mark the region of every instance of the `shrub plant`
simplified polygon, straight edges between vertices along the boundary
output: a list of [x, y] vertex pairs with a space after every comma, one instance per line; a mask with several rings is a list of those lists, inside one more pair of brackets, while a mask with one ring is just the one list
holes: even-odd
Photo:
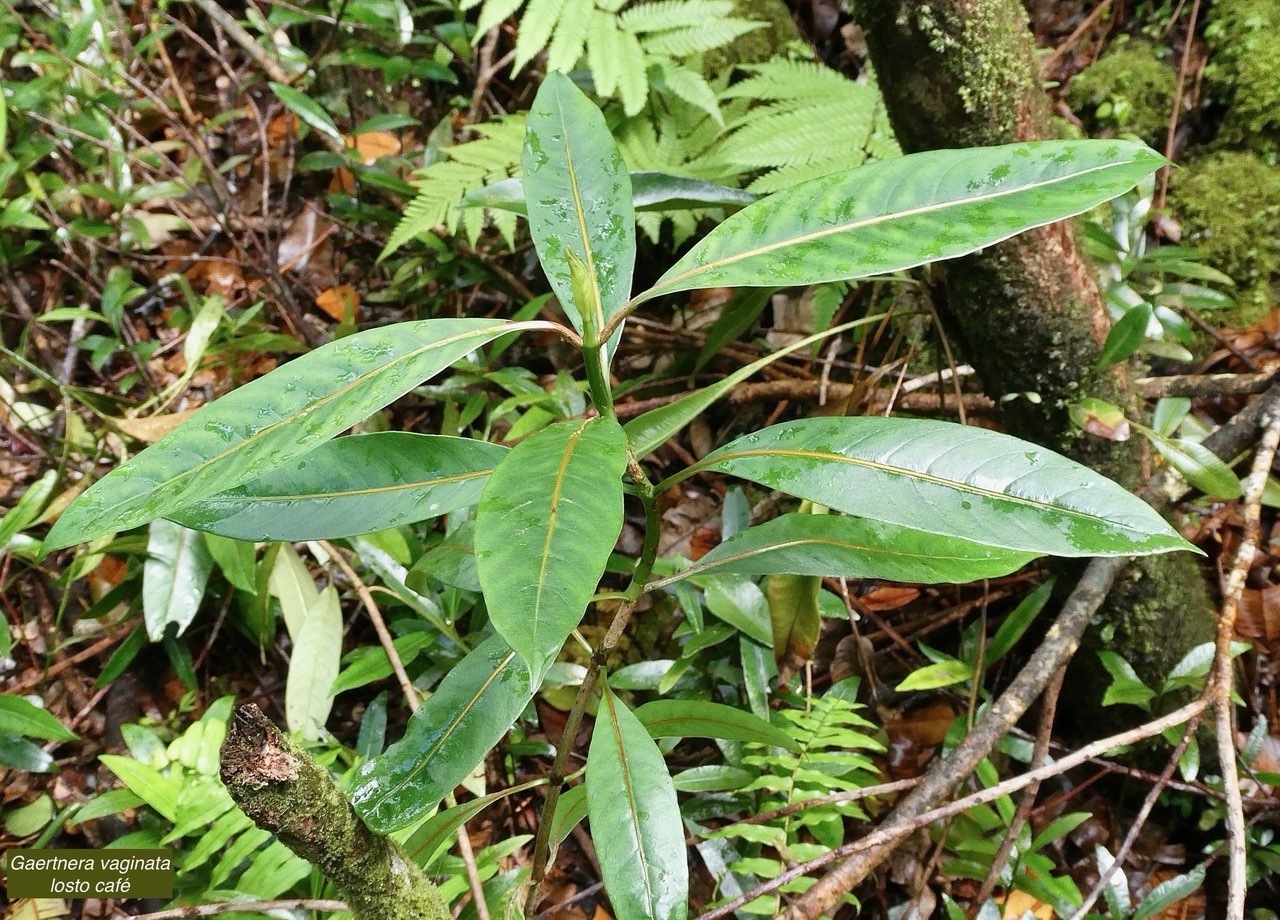
[[[1042, 448], [989, 430], [909, 418], [812, 418], [789, 421], [746, 434], [655, 483], [645, 459], [764, 361], [622, 425], [615, 414], [610, 363], [628, 316], [641, 304], [702, 287], [785, 287], [878, 275], [968, 253], [1029, 228], [1082, 212], [1126, 191], [1163, 161], [1145, 147], [1124, 141], [1051, 142], [913, 155], [806, 182], [746, 206], [711, 232], [643, 293], [631, 294], [636, 229], [632, 182], [598, 108], [565, 76], [550, 74], [529, 113], [522, 160], [522, 202], [538, 257], [569, 322], [441, 317], [366, 330], [329, 343], [226, 395], [96, 483], [65, 510], [43, 545], [49, 551], [164, 519], [181, 535], [200, 531], [240, 541], [297, 541], [354, 537], [475, 506], [474, 552], [491, 635], [462, 658], [413, 717], [403, 739], [361, 767], [351, 798], [369, 827], [387, 834], [417, 825], [407, 847], [426, 862], [490, 796], [422, 821], [473, 770], [524, 710], [592, 602], [614, 605], [613, 625], [596, 647], [563, 736], [571, 739], [596, 686], [601, 692], [582, 785], [559, 797], [567, 769], [565, 749], [556, 758], [534, 857], [535, 883], [550, 848], [585, 814], [590, 815], [607, 890], [619, 917], [685, 918], [687, 911], [687, 854], [676, 790], [654, 737], [707, 736], [794, 749], [792, 737], [756, 714], [705, 701], [658, 700], [633, 711], [611, 690], [602, 666], [642, 594], [715, 575], [768, 576], [770, 598], [789, 598], [787, 620], [744, 625], [744, 631], [779, 655], [812, 648], [818, 579], [831, 575], [937, 583], [1001, 576], [1039, 555], [1081, 556], [1162, 553], [1190, 548], [1150, 507], [1098, 474]], [[580, 349], [593, 412], [547, 425], [512, 448], [466, 439], [401, 431], [335, 436], [487, 344], [527, 331], [553, 332]], [[737, 532], [691, 566], [658, 560], [658, 494], [704, 471], [737, 477], [811, 502], [804, 509]], [[630, 500], [643, 507], [647, 530], [624, 587], [600, 590]]]

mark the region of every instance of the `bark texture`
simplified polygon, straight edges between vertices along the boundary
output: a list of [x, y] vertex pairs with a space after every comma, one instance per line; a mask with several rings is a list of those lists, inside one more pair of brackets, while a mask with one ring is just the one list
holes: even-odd
[[[991, 396], [1035, 392], [1039, 403], [1015, 395], [1005, 406], [1009, 431], [1067, 454], [1133, 490], [1143, 479], [1144, 456], [1140, 438], [1118, 443], [1079, 433], [1069, 419], [1069, 405], [1090, 394], [1131, 410], [1136, 404], [1123, 370], [1101, 371], [1095, 366], [1110, 325], [1094, 274], [1078, 249], [1071, 225], [1063, 223], [1034, 230], [943, 267], [949, 321]], [[1018, 0], [860, 0], [857, 13], [897, 137], [905, 152], [992, 145], [1055, 137], [1049, 99], [1042, 89], [1025, 11]], [[1130, 660], [1143, 678], [1158, 685], [1185, 651], [1214, 637], [1211, 603], [1197, 562], [1189, 553], [1146, 558], [1131, 568], [1111, 598], [1102, 617], [1113, 637], [1106, 645]], [[1079, 676], [1102, 677], [1087, 646]], [[1095, 680], [1086, 707], [1095, 712], [1100, 699]]]
[[342, 894], [356, 920], [451, 920], [450, 910], [436, 888], [396, 843], [367, 829], [326, 770], [273, 725], [255, 705], [243, 704], [237, 708], [222, 749], [221, 777], [235, 802], [258, 826], [274, 834], [293, 851], [320, 869]]

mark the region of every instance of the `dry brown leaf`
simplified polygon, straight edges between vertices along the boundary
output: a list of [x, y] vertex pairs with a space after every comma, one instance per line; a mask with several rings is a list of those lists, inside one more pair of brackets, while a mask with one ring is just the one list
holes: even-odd
[[369, 166], [381, 157], [398, 155], [401, 151], [402, 147], [400, 140], [394, 135], [388, 132], [374, 131], [346, 137], [346, 145], [355, 149], [359, 154], [364, 165]]
[[858, 597], [858, 602], [867, 609], [877, 612], [891, 611], [905, 606], [918, 598], [922, 592], [915, 588], [895, 586], [879, 586]]
[[1260, 589], [1245, 589], [1241, 597], [1236, 626], [1237, 637], [1244, 639], [1262, 639], [1270, 642], [1280, 639], [1280, 585], [1275, 585]]
[[360, 295], [354, 288], [348, 285], [339, 285], [325, 290], [318, 294], [315, 299], [316, 305], [326, 314], [336, 322], [353, 321], [358, 314], [360, 303]]
[[193, 415], [199, 409], [190, 409], [162, 415], [139, 418], [115, 418], [110, 420], [112, 424], [125, 434], [137, 440], [147, 443], [153, 443], [168, 435], [179, 425]]
[[1003, 905], [1003, 920], [1020, 920], [1028, 911], [1039, 920], [1053, 920], [1054, 914], [1052, 907], [1024, 892], [1015, 889], [1004, 896], [995, 898], [997, 902]]

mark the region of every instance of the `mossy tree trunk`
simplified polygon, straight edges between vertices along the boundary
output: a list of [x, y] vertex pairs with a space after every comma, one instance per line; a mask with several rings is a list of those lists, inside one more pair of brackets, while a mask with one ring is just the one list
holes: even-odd
[[[1079, 433], [1068, 417], [1069, 406], [1088, 394], [1133, 410], [1136, 404], [1122, 369], [1101, 372], [1096, 364], [1110, 324], [1092, 269], [1083, 260], [1070, 225], [1064, 223], [1034, 230], [943, 267], [947, 313], [968, 357], [992, 397], [1008, 396], [1005, 421], [1012, 433], [1063, 452], [1133, 489], [1142, 480], [1144, 460], [1142, 439], [1115, 442]], [[897, 137], [905, 151], [996, 145], [1055, 136], [1049, 100], [1041, 87], [1027, 16], [1019, 0], [860, 0], [856, 10]], [[1214, 636], [1211, 602], [1195, 558], [1187, 553], [1146, 558], [1132, 567], [1104, 610], [1110, 648], [1130, 660], [1144, 680], [1157, 686], [1183, 653]], [[1099, 705], [1097, 657], [1086, 647], [1077, 675], [1085, 680], [1089, 710]], [[1038, 403], [1015, 394], [1038, 393]], [[1102, 641], [1095, 629], [1094, 648]]]
[[355, 920], [450, 920], [451, 914], [439, 891], [394, 841], [374, 833], [363, 824], [325, 768], [282, 733], [252, 703], [238, 706], [221, 752], [221, 776], [235, 803], [261, 828], [275, 834], [286, 846], [321, 870], [343, 895]]

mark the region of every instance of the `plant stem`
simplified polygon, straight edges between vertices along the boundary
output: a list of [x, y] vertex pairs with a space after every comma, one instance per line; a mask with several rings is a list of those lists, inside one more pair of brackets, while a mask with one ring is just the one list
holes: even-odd
[[602, 417], [617, 420], [606, 363], [607, 357], [607, 345], [594, 345], [589, 335], [583, 344], [583, 355], [593, 404]]

